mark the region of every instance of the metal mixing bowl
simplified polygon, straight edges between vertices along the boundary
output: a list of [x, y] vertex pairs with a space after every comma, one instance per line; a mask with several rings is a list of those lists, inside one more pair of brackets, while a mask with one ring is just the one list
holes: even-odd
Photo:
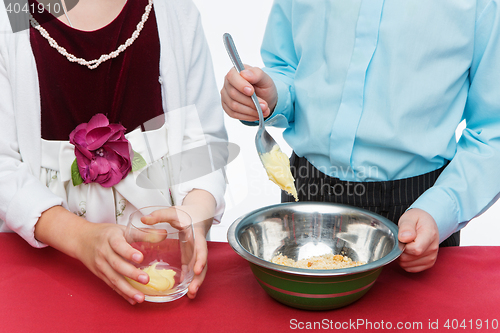
[[[286, 203], [261, 208], [239, 218], [228, 229], [228, 242], [237, 253], [248, 261], [258, 282], [267, 293], [278, 301], [293, 307], [312, 310], [333, 309], [347, 305], [361, 298], [375, 282], [384, 266], [394, 260], [401, 254], [404, 247], [397, 239], [398, 229], [396, 225], [387, 219], [371, 212], [349, 206], [329, 203], [305, 202], [301, 203]], [[322, 270], [296, 268], [275, 264], [269, 261], [277, 254], [282, 254], [294, 260], [298, 260], [327, 253], [343, 254], [355, 261], [361, 261], [367, 264], [351, 268]]]

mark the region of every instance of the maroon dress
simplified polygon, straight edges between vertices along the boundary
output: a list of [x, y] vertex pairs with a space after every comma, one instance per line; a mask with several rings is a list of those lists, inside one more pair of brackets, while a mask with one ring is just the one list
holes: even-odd
[[[104, 113], [111, 123], [120, 123], [130, 132], [148, 120], [163, 114], [161, 90], [159, 79], [160, 43], [154, 10], [152, 10], [138, 38], [123, 52], [117, 57], [102, 63], [94, 70], [79, 64], [70, 62], [66, 57], [58, 53], [36, 29], [30, 27], [30, 38], [38, 72], [41, 103], [41, 128], [42, 138], [48, 140], [69, 140], [69, 134], [79, 124], [86, 123], [97, 113]], [[131, 36], [145, 11], [148, 0], [128, 0], [120, 14], [110, 23], [101, 29], [89, 32], [73, 29], [55, 18], [47, 12], [33, 14], [34, 18], [44, 27], [58, 44], [77, 57], [89, 60], [97, 59], [102, 55], [114, 51]]]

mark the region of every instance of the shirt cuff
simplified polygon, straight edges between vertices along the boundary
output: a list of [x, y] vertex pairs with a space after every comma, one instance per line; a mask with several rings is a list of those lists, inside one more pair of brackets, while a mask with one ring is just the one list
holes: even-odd
[[446, 192], [446, 191], [438, 187], [432, 187], [425, 192], [412, 204], [410, 208], [419, 208], [430, 214], [434, 219], [437, 225], [439, 232], [439, 243], [443, 241], [459, 229], [458, 217], [459, 213], [455, 202]]
[[31, 245], [31, 246], [39, 248], [46, 247], [47, 245], [37, 240], [34, 235], [35, 226], [42, 213], [53, 206], [63, 205], [63, 200], [59, 197], [55, 195], [47, 188], [41, 184], [35, 188], [28, 186], [21, 188], [11, 202], [6, 215], [6, 223], [11, 230], [17, 233]]
[[[284, 127], [288, 127], [288, 121], [282, 113], [287, 105], [286, 98], [278, 92], [278, 96], [283, 96], [283, 98], [279, 97], [276, 105], [274, 109], [272, 114], [265, 120], [265, 125], [268, 126]], [[240, 121], [244, 124], [250, 126], [256, 126], [260, 123], [257, 121]], [[283, 85], [285, 84], [280, 84]]]

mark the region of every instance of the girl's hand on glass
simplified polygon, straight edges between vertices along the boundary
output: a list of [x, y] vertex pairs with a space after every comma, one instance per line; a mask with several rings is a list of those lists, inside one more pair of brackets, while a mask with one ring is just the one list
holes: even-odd
[[204, 229], [197, 226], [195, 226], [195, 245], [196, 259], [194, 269], [194, 276], [193, 280], [189, 286], [187, 296], [191, 299], [195, 298], [198, 290], [205, 278], [207, 271], [207, 260], [208, 252], [206, 238]]
[[91, 271], [101, 279], [120, 295], [133, 305], [144, 301], [144, 294], [138, 291], [127, 282], [123, 276], [126, 276], [143, 284], [149, 283], [149, 276], [145, 273], [128, 262], [127, 260], [139, 263], [143, 260], [143, 256], [141, 252], [135, 249], [127, 243], [124, 237], [124, 226], [105, 223], [89, 223], [82, 234], [77, 246], [76, 257]]
[[124, 275], [141, 283], [149, 283], [149, 276], [128, 262], [140, 262], [144, 259], [141, 252], [131, 247], [126, 241], [124, 235], [124, 226], [107, 223], [92, 223], [70, 212], [61, 206], [54, 206], [42, 213], [35, 226], [35, 236], [37, 240], [81, 261], [88, 269], [110, 286], [114, 290], [132, 304], [144, 301], [144, 295], [135, 289], [125, 280]]
[[[187, 296], [192, 299], [196, 297], [196, 294], [206, 275], [207, 269], [207, 256], [208, 254], [206, 238], [206, 227], [203, 221], [198, 220], [201, 218], [196, 212], [200, 212], [200, 208], [195, 206], [179, 206], [178, 208], [183, 211], [187, 212], [189, 216], [194, 216], [193, 223], [195, 238], [194, 248], [191, 244], [183, 249], [187, 252], [182, 256], [188, 259], [192, 257], [191, 251], [194, 249], [195, 254], [194, 277], [188, 288]], [[175, 208], [168, 208], [166, 209], [156, 210], [149, 215], [142, 217], [141, 221], [146, 224], [155, 224], [161, 222], [168, 222], [175, 228], [179, 229], [187, 226], [191, 221], [184, 220], [181, 215], [177, 214]]]

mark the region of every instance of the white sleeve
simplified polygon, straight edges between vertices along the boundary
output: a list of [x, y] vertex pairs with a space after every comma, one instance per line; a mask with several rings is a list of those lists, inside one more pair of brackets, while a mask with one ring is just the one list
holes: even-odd
[[224, 125], [223, 112], [217, 87], [210, 52], [205, 37], [198, 10], [191, 1], [180, 1], [184, 7], [187, 20], [179, 20], [183, 33], [185, 54], [189, 55], [186, 83], [186, 97], [188, 107], [184, 108], [184, 135], [182, 143], [183, 160], [180, 175], [178, 175], [179, 185], [174, 192], [174, 199], [178, 204], [193, 188], [205, 190], [213, 195], [217, 203], [216, 213], [214, 219], [220, 221], [224, 208], [224, 196], [226, 185], [223, 168], [226, 164], [228, 156], [227, 135]]
[[[20, 153], [16, 123], [23, 124], [23, 119], [16, 119], [16, 113], [13, 89], [9, 79], [8, 62], [8, 39], [16, 38], [10, 31], [0, 34], [0, 155], [0, 220], [0, 230], [4, 231], [9, 229], [17, 233], [33, 246], [42, 247], [46, 245], [37, 241], [34, 236], [34, 228], [42, 212], [54, 206], [62, 204], [62, 199], [56, 196], [45, 186], [39, 180], [34, 174], [36, 174], [24, 160]], [[4, 13], [0, 13], [0, 21], [8, 20]]]

